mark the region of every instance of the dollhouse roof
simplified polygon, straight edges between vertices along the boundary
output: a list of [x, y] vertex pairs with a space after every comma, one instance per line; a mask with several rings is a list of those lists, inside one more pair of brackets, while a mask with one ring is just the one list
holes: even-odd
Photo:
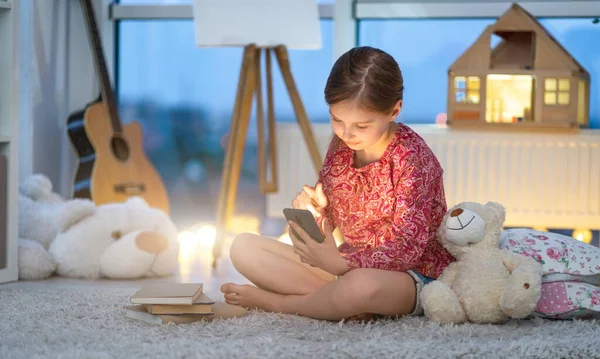
[[[499, 17], [495, 23], [487, 27], [479, 37], [450, 67], [450, 71], [462, 70], [467, 71], [490, 71], [498, 69], [506, 70], [515, 69], [525, 69], [551, 71], [572, 71], [580, 73], [588, 79], [590, 75], [549, 32], [540, 24], [538, 20], [519, 5], [515, 3], [506, 12]], [[491, 41], [494, 34], [500, 37], [500, 42], [492, 50]]]

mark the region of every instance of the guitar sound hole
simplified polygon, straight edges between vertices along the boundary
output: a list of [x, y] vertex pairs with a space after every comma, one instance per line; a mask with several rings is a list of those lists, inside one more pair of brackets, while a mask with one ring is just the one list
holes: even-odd
[[111, 148], [113, 152], [113, 153], [118, 160], [123, 161], [127, 160], [129, 156], [129, 150], [128, 146], [126, 142], [123, 138], [119, 137], [113, 137], [111, 141]]

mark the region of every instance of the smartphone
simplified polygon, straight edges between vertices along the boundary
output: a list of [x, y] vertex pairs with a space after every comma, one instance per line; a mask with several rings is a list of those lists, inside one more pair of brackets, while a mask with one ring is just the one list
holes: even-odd
[[[325, 239], [313, 215], [309, 210], [303, 209], [285, 208], [283, 211], [285, 217], [288, 221], [292, 221], [299, 225], [312, 238], [319, 243], [323, 243]], [[295, 232], [293, 228], [290, 228], [292, 232], [298, 239], [302, 240], [302, 237]]]

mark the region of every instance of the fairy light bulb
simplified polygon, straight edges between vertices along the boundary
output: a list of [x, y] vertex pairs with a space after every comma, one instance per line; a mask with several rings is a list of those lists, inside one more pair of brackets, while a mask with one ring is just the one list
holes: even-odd
[[572, 234], [572, 237], [584, 243], [589, 244], [592, 242], [593, 237], [592, 232], [588, 229], [582, 228], [578, 228], [580, 229], [575, 229]]

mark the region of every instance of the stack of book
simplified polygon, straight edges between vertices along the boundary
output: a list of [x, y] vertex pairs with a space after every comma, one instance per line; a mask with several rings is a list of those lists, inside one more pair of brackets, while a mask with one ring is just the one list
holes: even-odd
[[127, 317], [154, 324], [179, 323], [188, 323], [197, 321], [214, 316], [213, 305], [216, 303], [203, 293], [203, 283], [159, 283], [146, 285], [141, 288], [129, 298], [132, 305], [125, 306], [125, 313]]

